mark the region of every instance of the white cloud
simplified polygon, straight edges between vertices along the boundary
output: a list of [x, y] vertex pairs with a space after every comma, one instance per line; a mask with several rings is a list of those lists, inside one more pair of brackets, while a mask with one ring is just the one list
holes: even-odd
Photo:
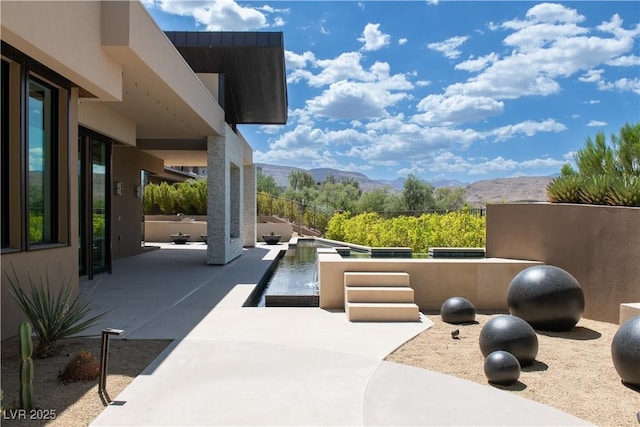
[[505, 158], [501, 156], [491, 159], [471, 159], [456, 155], [450, 152], [441, 152], [434, 156], [428, 171], [435, 173], [467, 173], [470, 175], [482, 175], [498, 173], [513, 172], [518, 171], [517, 175], [521, 175], [525, 174], [524, 170], [528, 170], [538, 174], [540, 170], [558, 170], [566, 161], [549, 158], [541, 158], [519, 161]]
[[[444, 91], [447, 96], [459, 94], [493, 97], [499, 99], [515, 99], [523, 96], [540, 95], [544, 96], [559, 93], [562, 89], [557, 79], [569, 77], [580, 72], [586, 73], [579, 80], [598, 82], [602, 77], [603, 70], [594, 70], [601, 64], [633, 63], [633, 58], [626, 60], [618, 59], [632, 51], [634, 44], [633, 38], [640, 32], [638, 25], [632, 30], [622, 29], [622, 21], [615, 16], [597, 28], [605, 34], [587, 36], [589, 29], [578, 26], [585, 19], [575, 10], [563, 5], [544, 3], [529, 8], [526, 20], [511, 20], [492, 27], [513, 30], [504, 40], [505, 45], [513, 47], [512, 53], [500, 57], [493, 54], [485, 55], [492, 61], [472, 60], [458, 64], [457, 68], [471, 71], [482, 69], [481, 73], [463, 82], [451, 85]], [[626, 80], [598, 85], [603, 90], [622, 90], [635, 92], [637, 88], [634, 81]]]
[[568, 128], [561, 123], [559, 123], [552, 119], [547, 119], [541, 122], [525, 121], [517, 124], [500, 127], [492, 130], [486, 133], [486, 137], [494, 137], [496, 141], [503, 141], [509, 139], [518, 134], [523, 134], [530, 137], [535, 135], [540, 132], [552, 132], [556, 133], [564, 131]]
[[408, 41], [408, 39], [406, 38], [401, 38], [398, 40], [398, 44], [401, 45], [405, 45]]
[[157, 7], [165, 12], [182, 16], [190, 16], [194, 18], [198, 26], [202, 27], [208, 31], [219, 31], [226, 30], [243, 31], [264, 28], [269, 26], [267, 16], [262, 12], [254, 8], [241, 6], [235, 0], [213, 0], [198, 2], [186, 0], [158, 0], [153, 3], [153, 7]]
[[482, 56], [474, 59], [470, 59], [456, 65], [454, 68], [459, 70], [463, 70], [471, 72], [478, 72], [484, 69], [491, 64], [497, 61], [499, 58], [498, 54], [494, 53], [490, 53], [489, 55]]
[[305, 68], [308, 63], [313, 63], [316, 59], [314, 54], [308, 50], [302, 54], [298, 54], [289, 50], [285, 50], [285, 57], [286, 67], [289, 69], [294, 69]]
[[464, 36], [455, 36], [441, 42], [436, 42], [428, 44], [427, 47], [430, 49], [443, 53], [444, 56], [449, 59], [454, 59], [460, 57], [461, 51], [457, 49], [467, 41], [468, 37]]
[[423, 111], [424, 113], [413, 116], [411, 120], [416, 123], [432, 125], [453, 125], [468, 122], [476, 122], [484, 119], [488, 117], [497, 115], [503, 112], [504, 103], [488, 97], [475, 97], [458, 94], [450, 96], [440, 95], [429, 95], [421, 100], [417, 106], [418, 111]]
[[590, 99], [592, 100], [585, 101], [584, 104], [592, 105], [599, 104], [600, 102], [600, 100]]
[[608, 123], [603, 121], [592, 120], [585, 126], [592, 127], [602, 127], [607, 126]]
[[620, 56], [609, 61], [607, 61], [607, 65], [613, 66], [624, 67], [640, 66], [640, 57], [633, 55], [628, 55], [624, 56]]
[[357, 40], [364, 43], [362, 50], [367, 51], [373, 51], [378, 50], [386, 46], [390, 43], [391, 36], [383, 33], [379, 30], [380, 24], [376, 24], [368, 23], [363, 30], [362, 37]]

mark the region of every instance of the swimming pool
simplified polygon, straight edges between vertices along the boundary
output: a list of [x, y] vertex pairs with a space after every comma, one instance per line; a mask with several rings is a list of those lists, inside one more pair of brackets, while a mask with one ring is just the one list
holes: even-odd
[[[289, 249], [281, 251], [277, 260], [267, 272], [245, 303], [244, 306], [261, 307], [319, 307], [319, 293], [317, 259], [317, 248], [335, 248], [342, 257], [364, 257], [395, 258], [399, 257], [420, 258], [434, 257], [434, 254], [412, 254], [404, 248], [367, 248], [354, 245], [352, 246], [342, 242], [336, 242], [313, 238], [299, 238], [295, 244], [290, 244]], [[468, 257], [464, 254], [465, 248], [437, 248], [443, 249], [441, 257]], [[479, 252], [475, 251], [470, 256], [477, 257]]]

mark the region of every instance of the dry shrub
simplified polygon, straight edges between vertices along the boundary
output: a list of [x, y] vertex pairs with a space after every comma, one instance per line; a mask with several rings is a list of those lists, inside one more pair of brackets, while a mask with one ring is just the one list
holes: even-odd
[[100, 366], [98, 361], [92, 353], [85, 351], [81, 351], [70, 360], [64, 370], [58, 375], [64, 384], [68, 383], [82, 381], [94, 381], [99, 377]]

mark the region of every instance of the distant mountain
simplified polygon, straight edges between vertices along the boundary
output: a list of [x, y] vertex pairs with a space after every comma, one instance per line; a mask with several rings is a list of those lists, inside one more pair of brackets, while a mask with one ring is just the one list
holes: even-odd
[[475, 206], [479, 206], [489, 203], [520, 202], [547, 201], [546, 190], [547, 186], [554, 177], [548, 177], [526, 177], [504, 178], [478, 181], [467, 186], [467, 202]]
[[[459, 187], [464, 186], [467, 190], [467, 202], [474, 206], [482, 206], [487, 203], [519, 202], [534, 201], [547, 201], [546, 188], [553, 176], [547, 177], [526, 177], [504, 178], [478, 181], [471, 184], [463, 183], [457, 180], [440, 180], [429, 183], [436, 188], [445, 187]], [[366, 191], [374, 189], [387, 187], [397, 192], [402, 192], [404, 185], [405, 178], [400, 178], [393, 180], [372, 180], [362, 173], [326, 168], [307, 169], [258, 163], [257, 167], [262, 170], [263, 174], [273, 177], [277, 185], [281, 187], [288, 187], [288, 174], [295, 169], [308, 172], [313, 176], [316, 182], [323, 182], [330, 173], [337, 178], [349, 178], [358, 181], [362, 190]]]
[[307, 169], [285, 166], [272, 165], [268, 164], [256, 163], [257, 168], [261, 170], [263, 174], [273, 177], [277, 185], [281, 187], [287, 187], [289, 183], [288, 180], [289, 173], [293, 170], [300, 170], [311, 174], [316, 182], [321, 182], [326, 180], [327, 176], [332, 175], [338, 179], [353, 179], [360, 183], [360, 188], [364, 191], [372, 190], [377, 188], [390, 187], [396, 189], [402, 190], [404, 180], [398, 188], [390, 183], [395, 181], [379, 181], [373, 180], [361, 173], [357, 172], [345, 171], [328, 168], [321, 168]]

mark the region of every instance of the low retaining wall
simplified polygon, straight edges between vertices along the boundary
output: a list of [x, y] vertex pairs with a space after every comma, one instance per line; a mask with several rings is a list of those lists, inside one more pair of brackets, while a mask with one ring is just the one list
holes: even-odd
[[640, 208], [569, 204], [529, 203], [525, 204], [499, 204], [487, 206], [486, 241], [487, 257], [496, 257], [538, 260], [564, 269], [574, 276], [583, 288], [586, 300], [584, 318], [614, 323], [619, 321], [620, 303], [640, 303]]
[[290, 240], [293, 234], [293, 226], [289, 223], [257, 223], [257, 241], [265, 241], [262, 237], [264, 235], [270, 235], [271, 233], [282, 236], [280, 242], [286, 242]]
[[178, 233], [190, 234], [189, 242], [199, 242], [201, 235], [207, 235], [207, 223], [203, 221], [145, 221], [145, 241], [150, 242], [172, 242], [170, 235]]
[[410, 284], [415, 294], [415, 303], [419, 306], [421, 311], [439, 310], [443, 302], [454, 296], [464, 297], [473, 303], [476, 309], [502, 311], [507, 310], [507, 289], [513, 277], [525, 268], [544, 263], [533, 261], [490, 258], [480, 259], [408, 259], [397, 258], [389, 259], [341, 258], [334, 249], [318, 250], [318, 275], [320, 299], [320, 307], [326, 309], [344, 309], [344, 272], [407, 272], [410, 276]]

